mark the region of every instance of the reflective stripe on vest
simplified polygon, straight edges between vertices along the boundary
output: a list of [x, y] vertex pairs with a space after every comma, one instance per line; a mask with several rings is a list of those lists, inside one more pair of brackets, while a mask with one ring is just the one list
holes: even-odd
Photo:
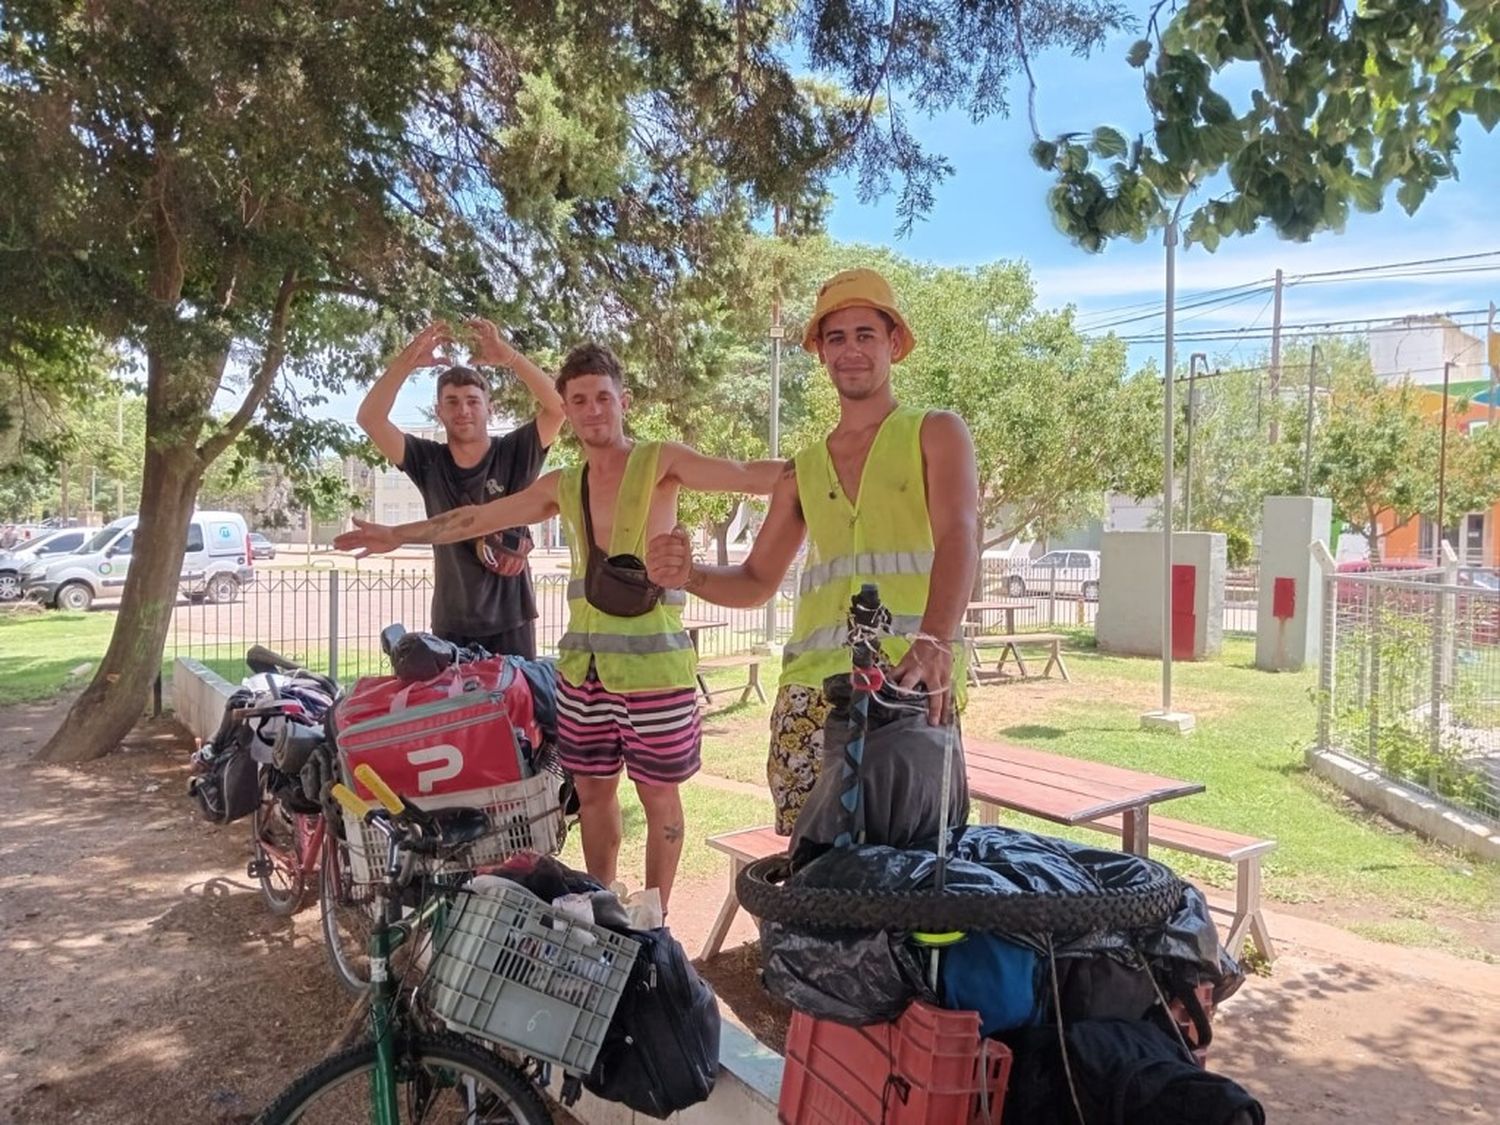
[[882, 553], [864, 552], [840, 557], [806, 569], [799, 580], [799, 593], [808, 593], [831, 581], [851, 578], [857, 575], [865, 579], [877, 579], [882, 576], [895, 574], [929, 575], [935, 555], [932, 551], [916, 552], [886, 552]]
[[583, 633], [570, 630], [562, 636], [558, 643], [559, 651], [578, 651], [596, 654], [652, 654], [678, 651], [692, 648], [691, 640], [685, 632], [638, 635], [624, 635], [605, 633]]
[[[584, 597], [586, 565], [590, 546], [584, 525], [581, 490], [582, 465], [565, 469], [559, 485], [558, 504], [567, 529], [571, 558], [568, 629], [559, 643], [558, 671], [572, 684], [583, 684], [591, 668], [606, 690], [624, 693], [694, 688], [697, 658], [690, 639], [681, 626], [681, 606], [686, 600], [684, 592], [674, 590], [647, 613], [637, 617], [615, 617], [596, 608]], [[644, 556], [647, 518], [658, 475], [659, 443], [638, 443], [631, 451], [618, 491], [607, 553]]]
[[[784, 656], [794, 657], [818, 650], [840, 650], [848, 648], [848, 632], [847, 623], [817, 629], [799, 641], [788, 642], [784, 648]], [[900, 638], [902, 653], [909, 645], [909, 636], [920, 631], [922, 619], [921, 615], [892, 615], [890, 625], [891, 639], [882, 638], [881, 643], [882, 650], [888, 657], [892, 655], [890, 644]]]

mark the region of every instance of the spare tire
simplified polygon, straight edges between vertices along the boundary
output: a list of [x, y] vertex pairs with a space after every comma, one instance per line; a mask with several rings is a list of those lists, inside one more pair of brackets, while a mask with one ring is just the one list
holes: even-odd
[[791, 872], [789, 857], [782, 855], [756, 860], [741, 870], [735, 885], [740, 904], [756, 918], [812, 930], [892, 930], [910, 932], [987, 931], [993, 932], [1078, 934], [1101, 930], [1131, 930], [1159, 926], [1179, 907], [1184, 886], [1171, 870], [1154, 861], [1141, 860], [1153, 869], [1148, 877], [1128, 886], [1090, 891], [1061, 891], [1002, 894], [974, 887], [890, 891], [784, 885]]

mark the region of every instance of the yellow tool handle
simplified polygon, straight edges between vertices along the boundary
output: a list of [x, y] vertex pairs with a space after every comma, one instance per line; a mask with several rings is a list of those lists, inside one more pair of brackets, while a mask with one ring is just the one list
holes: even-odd
[[404, 803], [369, 764], [361, 764], [355, 768], [355, 775], [375, 796], [391, 815], [400, 815], [404, 810]]
[[362, 821], [367, 817], [372, 810], [368, 804], [350, 789], [341, 783], [335, 783], [331, 790], [333, 796], [344, 809]]

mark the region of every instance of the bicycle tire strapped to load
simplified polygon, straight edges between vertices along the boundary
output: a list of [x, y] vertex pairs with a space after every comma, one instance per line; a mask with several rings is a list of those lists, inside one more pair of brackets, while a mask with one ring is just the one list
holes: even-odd
[[908, 932], [978, 931], [1083, 933], [1107, 929], [1138, 929], [1160, 925], [1180, 906], [1183, 883], [1165, 866], [1150, 860], [1140, 860], [1154, 869], [1150, 879], [1128, 887], [1102, 889], [1092, 892], [1061, 891], [996, 894], [992, 890], [944, 889], [901, 891], [869, 891], [840, 888], [784, 885], [791, 872], [788, 856], [773, 856], [750, 862], [737, 877], [736, 894], [745, 911], [759, 919], [811, 930], [892, 930]]

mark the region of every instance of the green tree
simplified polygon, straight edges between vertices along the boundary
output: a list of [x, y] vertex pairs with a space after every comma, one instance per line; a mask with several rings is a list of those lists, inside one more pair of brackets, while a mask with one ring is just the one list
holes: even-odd
[[[648, 320], [680, 276], [714, 283], [716, 255], [768, 190], [795, 199], [829, 145], [825, 113], [764, 56], [765, 42], [737, 42], [731, 14], [716, 8], [663, 11], [598, 4], [493, 6], [453, 2], [366, 9], [356, 18], [326, 4], [225, 9], [189, 3], [75, 5], [41, 0], [3, 9], [0, 151], [9, 177], [0, 212], [7, 237], [0, 253], [0, 349], [12, 349], [33, 324], [121, 342], [145, 367], [146, 421], [139, 556], [130, 571], [112, 644], [91, 683], [42, 754], [48, 759], [91, 758], [113, 747], [136, 717], [160, 658], [190, 512], [207, 468], [246, 434], [314, 461], [327, 433], [308, 438], [288, 372], [324, 389], [368, 375], [410, 310], [479, 310], [532, 326], [528, 347], [583, 328]], [[216, 392], [237, 385], [241, 402], [226, 421], [210, 412]], [[754, 62], [755, 82], [732, 81]]]
[[[1141, 131], [1104, 126], [1036, 141], [1031, 152], [1037, 164], [1058, 174], [1048, 201], [1061, 230], [1092, 251], [1116, 236], [1138, 239], [1163, 221], [1170, 204], [1202, 186], [1203, 200], [1187, 214], [1186, 238], [1213, 250], [1224, 235], [1250, 233], [1266, 221], [1284, 237], [1303, 240], [1322, 230], [1342, 230], [1350, 210], [1378, 211], [1392, 187], [1402, 208], [1413, 213], [1441, 182], [1456, 178], [1461, 128], [1471, 118], [1489, 132], [1500, 119], [1500, 6], [1487, 0], [1376, 0], [1354, 4], [1321, 0], [1199, 0], [1167, 7], [1163, 0], [1151, 6], [1145, 36], [1128, 49], [1127, 62], [1143, 70], [1144, 102], [1151, 124]], [[1233, 100], [1249, 70], [1258, 76], [1246, 98]]]
[[1440, 429], [1420, 405], [1421, 391], [1409, 383], [1382, 385], [1372, 376], [1354, 378], [1337, 387], [1329, 417], [1317, 434], [1312, 475], [1314, 494], [1330, 496], [1337, 516], [1365, 537], [1371, 559], [1381, 557], [1380, 542], [1389, 532], [1418, 516], [1436, 513]]

